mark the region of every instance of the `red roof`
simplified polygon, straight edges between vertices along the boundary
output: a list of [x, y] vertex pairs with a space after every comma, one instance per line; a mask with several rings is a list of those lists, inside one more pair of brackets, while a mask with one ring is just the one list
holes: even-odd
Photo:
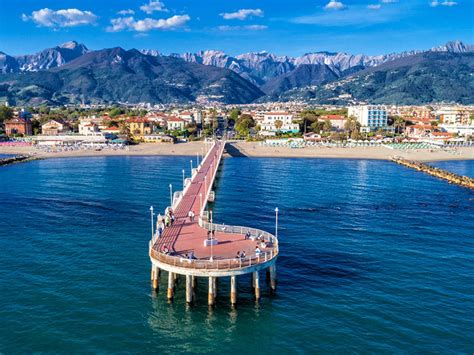
[[10, 124], [21, 123], [26, 123], [29, 121], [25, 119], [20, 117], [16, 117], [5, 121], [5, 124], [12, 123]]
[[177, 117], [172, 116], [172, 117], [167, 118], [167, 121], [178, 122], [186, 122], [182, 119]]
[[115, 131], [121, 130], [119, 128], [115, 126], [110, 126], [112, 127], [108, 127], [108, 128], [104, 130], [107, 131], [112, 131], [110, 130]]
[[126, 122], [131, 123], [147, 123], [150, 121], [146, 118], [141, 118], [137, 117], [135, 118], [130, 118], [126, 120]]

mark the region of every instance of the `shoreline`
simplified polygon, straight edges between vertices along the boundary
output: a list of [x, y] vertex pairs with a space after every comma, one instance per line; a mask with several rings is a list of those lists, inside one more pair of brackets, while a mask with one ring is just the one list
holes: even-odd
[[[305, 158], [328, 159], [389, 160], [394, 156], [399, 156], [406, 159], [427, 162], [463, 160], [474, 160], [474, 147], [467, 147], [459, 148], [456, 153], [441, 151], [420, 150], [416, 151], [404, 151], [380, 147], [354, 147], [350, 148], [332, 147], [307, 147], [299, 149], [294, 149], [287, 147], [272, 147], [260, 146], [258, 142], [231, 142], [226, 157], [248, 157], [271, 158]], [[29, 155], [33, 158], [40, 159], [115, 156], [194, 156], [198, 153], [201, 154], [204, 143], [203, 141], [172, 144], [160, 144], [146, 143], [130, 146], [128, 150], [103, 150], [99, 151], [91, 150], [69, 151], [50, 153], [40, 151], [30, 146], [13, 147], [9, 146], [0, 146], [0, 154]]]

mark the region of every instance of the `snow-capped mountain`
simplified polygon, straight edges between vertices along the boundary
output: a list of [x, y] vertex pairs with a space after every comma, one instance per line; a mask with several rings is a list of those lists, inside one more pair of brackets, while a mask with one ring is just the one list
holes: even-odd
[[[172, 54], [175, 57], [179, 57], [188, 62], [192, 62], [224, 68], [230, 69], [257, 85], [262, 85], [274, 78], [290, 72], [300, 65], [326, 65], [333, 71], [339, 75], [343, 75], [345, 71], [355, 68], [361, 69], [376, 66], [389, 61], [429, 51], [442, 52], [462, 53], [474, 51], [474, 46], [458, 41], [453, 41], [441, 46], [435, 47], [429, 50], [417, 50], [373, 56], [360, 54], [356, 55], [340, 52], [336, 53], [324, 52], [320, 52], [308, 53], [298, 57], [280, 56], [264, 51], [241, 54], [234, 57], [227, 54], [221, 51], [207, 50], [194, 53]], [[153, 55], [151, 50], [146, 50], [141, 53]]]
[[25, 72], [43, 70], [61, 66], [81, 56], [89, 51], [84, 44], [80, 44], [74, 41], [70, 41], [53, 48], [49, 48], [35, 54], [30, 55], [12, 56], [8, 56], [9, 65], [8, 66], [3, 62], [7, 59], [3, 59], [0, 55], [0, 72], [4, 73], [9, 72]]

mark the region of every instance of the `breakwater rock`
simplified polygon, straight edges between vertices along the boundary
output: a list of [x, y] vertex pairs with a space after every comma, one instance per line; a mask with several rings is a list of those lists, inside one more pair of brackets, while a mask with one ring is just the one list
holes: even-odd
[[21, 162], [25, 162], [30, 161], [35, 159], [37, 159], [28, 155], [16, 155], [18, 156], [4, 158], [0, 159], [0, 166], [3, 166]]
[[398, 164], [420, 171], [445, 180], [452, 184], [456, 184], [463, 187], [474, 189], [474, 179], [470, 177], [456, 174], [421, 162], [410, 160], [405, 159], [400, 157], [392, 157], [391, 160]]

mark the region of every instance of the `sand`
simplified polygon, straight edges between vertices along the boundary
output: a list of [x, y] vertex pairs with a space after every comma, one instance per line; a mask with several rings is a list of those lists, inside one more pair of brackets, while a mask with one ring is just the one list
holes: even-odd
[[[300, 149], [295, 149], [283, 147], [271, 147], [261, 146], [256, 142], [231, 142], [228, 151], [234, 156], [263, 157], [317, 158], [338, 158], [361, 159], [376, 159], [387, 160], [395, 155], [414, 160], [423, 161], [470, 160], [474, 160], [474, 147], [466, 148], [460, 148], [455, 152], [421, 150], [408, 152], [381, 147], [330, 148], [324, 147], [308, 147]], [[190, 142], [174, 144], [156, 144], [148, 143], [130, 146], [128, 150], [103, 150], [99, 151], [88, 150], [48, 153], [43, 152], [31, 147], [14, 147], [0, 146], [0, 154], [29, 154], [35, 157], [44, 158], [78, 157], [91, 156], [136, 156], [157, 155], [194, 156], [197, 152], [201, 153], [204, 146], [204, 142]]]
[[144, 143], [130, 146], [125, 150], [118, 150], [104, 149], [99, 151], [93, 150], [68, 151], [47, 153], [30, 146], [13, 147], [7, 146], [0, 146], [0, 154], [27, 154], [39, 158], [83, 157], [88, 156], [139, 156], [162, 155], [189, 156], [194, 155], [198, 152], [201, 154], [205, 142], [193, 142], [173, 144], [162, 144]]
[[393, 155], [401, 156], [407, 159], [422, 161], [466, 160], [474, 160], [474, 147], [466, 148], [461, 148], [454, 152], [422, 150], [408, 152], [382, 147], [360, 147], [348, 148], [308, 147], [300, 149], [296, 149], [287, 147], [273, 147], [261, 146], [256, 142], [239, 142], [231, 144], [243, 155], [251, 157], [265, 157], [318, 158], [339, 158], [362, 159], [374, 159], [389, 160]]

